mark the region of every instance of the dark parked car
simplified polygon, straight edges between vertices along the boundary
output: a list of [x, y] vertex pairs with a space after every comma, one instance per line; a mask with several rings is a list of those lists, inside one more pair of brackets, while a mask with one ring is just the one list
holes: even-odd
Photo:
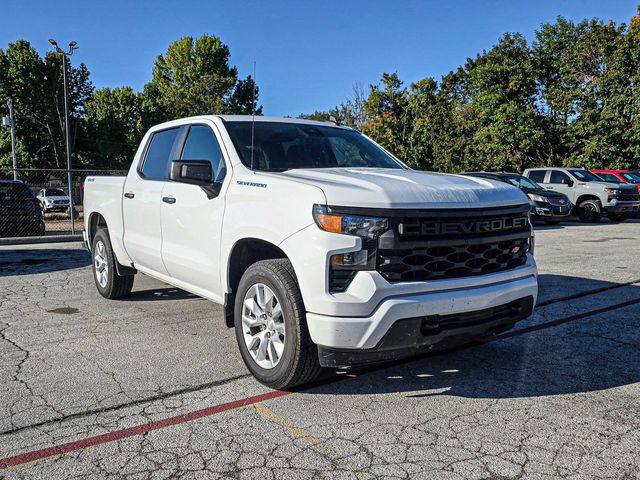
[[44, 235], [45, 231], [45, 227], [42, 208], [40, 202], [33, 194], [25, 184], [19, 181], [12, 181], [0, 180], [0, 237], [31, 235]]
[[532, 220], [540, 220], [550, 224], [557, 223], [568, 217], [572, 209], [572, 205], [568, 197], [562, 193], [550, 191], [545, 189], [532, 180], [519, 174], [502, 172], [465, 172], [464, 175], [490, 179], [508, 183], [524, 191], [530, 199]]

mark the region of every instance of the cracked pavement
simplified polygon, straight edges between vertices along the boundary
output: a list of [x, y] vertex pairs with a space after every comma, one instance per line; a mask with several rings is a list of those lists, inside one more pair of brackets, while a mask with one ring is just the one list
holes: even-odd
[[[336, 372], [332, 381], [276, 397], [249, 376], [237, 351], [233, 331], [225, 328], [220, 306], [138, 274], [131, 297], [118, 302], [100, 298], [93, 284], [88, 255], [78, 244], [0, 247], [0, 459], [67, 444], [77, 445], [65, 452], [23, 462], [0, 471], [0, 479], [106, 478], [111, 479], [201, 478], [396, 478], [453, 479], [640, 478], [640, 270], [637, 260], [640, 221], [615, 225], [605, 221], [599, 224], [537, 228], [536, 254], [540, 271], [540, 305], [533, 316], [517, 325], [514, 335], [444, 353], [359, 372]], [[249, 404], [217, 410], [211, 407], [246, 399]]]

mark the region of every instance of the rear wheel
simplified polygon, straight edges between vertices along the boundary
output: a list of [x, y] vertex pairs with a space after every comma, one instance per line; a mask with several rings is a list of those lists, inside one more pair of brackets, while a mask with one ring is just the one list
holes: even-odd
[[134, 281], [134, 275], [129, 275], [123, 276], [118, 274], [116, 268], [116, 260], [111, 245], [107, 229], [99, 229], [95, 235], [92, 244], [93, 270], [94, 278], [97, 289], [102, 296], [109, 299], [116, 299], [127, 295], [131, 292]]
[[601, 217], [601, 213], [602, 209], [600, 202], [597, 200], [590, 200], [583, 200], [578, 206], [578, 215], [581, 221], [588, 223], [594, 223], [599, 221]]
[[321, 372], [316, 345], [312, 343], [306, 324], [305, 309], [292, 265], [288, 259], [272, 259], [257, 262], [247, 269], [241, 279], [237, 290], [235, 304], [235, 330], [240, 352], [244, 362], [252, 374], [262, 383], [274, 389], [285, 389], [313, 381]]
[[627, 220], [628, 219], [628, 215], [627, 214], [619, 213], [607, 213], [607, 216], [611, 221], [616, 222], [623, 222]]

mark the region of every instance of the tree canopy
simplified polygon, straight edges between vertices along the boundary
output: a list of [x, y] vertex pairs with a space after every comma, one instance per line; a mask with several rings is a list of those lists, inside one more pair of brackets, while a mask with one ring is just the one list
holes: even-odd
[[[129, 86], [95, 89], [90, 80], [90, 72], [84, 64], [69, 67], [70, 124], [73, 168], [127, 169], [145, 130], [151, 125], [181, 117], [205, 114], [227, 113], [244, 114], [261, 114], [262, 108], [257, 103], [259, 90], [251, 77], [239, 78], [237, 68], [230, 64], [230, 50], [219, 38], [212, 35], [204, 35], [198, 38], [184, 37], [172, 43], [165, 54], [159, 55], [155, 62], [150, 80], [141, 92], [136, 92]], [[14, 102], [18, 164], [20, 168], [66, 168], [64, 133], [64, 107], [61, 56], [50, 51], [42, 58], [26, 40], [19, 40], [0, 51], [0, 102], [4, 106], [10, 97]], [[0, 128], [0, 166], [11, 166], [11, 151], [9, 128]]]
[[[318, 110], [300, 117], [322, 120], [331, 119], [362, 131], [407, 162], [422, 168], [448, 172], [483, 169], [520, 171], [531, 166], [576, 166], [614, 168], [640, 168], [640, 16], [635, 16], [627, 25], [593, 19], [574, 22], [561, 17], [541, 25], [530, 42], [519, 33], [504, 34], [492, 48], [476, 55], [439, 79], [429, 77], [405, 84], [396, 72], [383, 73], [379, 82], [365, 88], [357, 85], [349, 98], [329, 110]], [[74, 168], [127, 168], [145, 130], [153, 124], [185, 116], [222, 113], [262, 114], [257, 101], [259, 90], [251, 76], [240, 78], [237, 68], [230, 63], [230, 48], [214, 35], [179, 38], [156, 58], [149, 81], [139, 93], [128, 87], [93, 89], [88, 68], [83, 64], [70, 67], [70, 101], [73, 160]], [[0, 101], [3, 106], [10, 97], [14, 102], [19, 167], [65, 168], [62, 57], [50, 51], [42, 58], [26, 40], [19, 40], [0, 50]], [[9, 128], [0, 128], [0, 167], [12, 165]]]
[[327, 118], [331, 115], [344, 124], [354, 126], [343, 116], [333, 114], [346, 108], [353, 116], [364, 115], [365, 120], [357, 127], [402, 159], [421, 168], [449, 172], [468, 170], [508, 170], [520, 172], [525, 168], [535, 166], [584, 166], [588, 168], [639, 168], [640, 161], [640, 17], [633, 17], [628, 25], [591, 19], [576, 23], [559, 16], [554, 22], [541, 25], [530, 43], [519, 33], [508, 33], [502, 36], [492, 48], [477, 55], [440, 79], [427, 78], [405, 85], [396, 73], [384, 73], [378, 84], [370, 85], [360, 111], [349, 110], [350, 100], [327, 112], [317, 111], [312, 116], [316, 118]]

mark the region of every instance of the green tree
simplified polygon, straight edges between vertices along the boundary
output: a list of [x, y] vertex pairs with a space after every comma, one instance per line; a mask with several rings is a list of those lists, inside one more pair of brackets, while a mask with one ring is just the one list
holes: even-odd
[[[5, 51], [0, 50], [0, 102], [4, 106], [8, 98], [13, 98], [15, 110], [16, 135], [18, 146], [18, 165], [22, 168], [66, 168], [64, 133], [64, 103], [62, 77], [62, 60], [59, 55], [48, 53], [43, 60], [28, 42], [20, 40], [9, 45]], [[80, 122], [83, 112], [83, 106], [92, 90], [88, 70], [83, 63], [78, 66], [70, 68], [69, 81], [70, 126], [73, 146], [80, 133]], [[3, 134], [0, 138], [0, 165], [11, 165], [10, 145]]]
[[[236, 67], [229, 64], [230, 54], [229, 48], [218, 37], [211, 35], [204, 35], [196, 39], [190, 36], [184, 37], [172, 43], [168, 48], [166, 54], [158, 56], [153, 68], [151, 81], [144, 86], [142, 106], [143, 123], [147, 126], [172, 119], [195, 115], [229, 113], [250, 113], [253, 108], [253, 97], [254, 83], [251, 77], [239, 81]], [[256, 113], [261, 113], [261, 107], [256, 106]]]
[[140, 121], [139, 97], [130, 86], [112, 89], [106, 88], [96, 90], [86, 103], [84, 110], [84, 137], [81, 141], [82, 149], [87, 158], [87, 162], [97, 168], [123, 169], [128, 168], [142, 136]]
[[410, 118], [408, 110], [409, 102], [409, 93], [396, 73], [383, 73], [380, 85], [370, 85], [370, 90], [364, 105], [367, 121], [361, 128], [362, 132], [368, 135], [400, 158], [407, 159], [408, 155], [408, 142], [411, 126], [409, 122]]

